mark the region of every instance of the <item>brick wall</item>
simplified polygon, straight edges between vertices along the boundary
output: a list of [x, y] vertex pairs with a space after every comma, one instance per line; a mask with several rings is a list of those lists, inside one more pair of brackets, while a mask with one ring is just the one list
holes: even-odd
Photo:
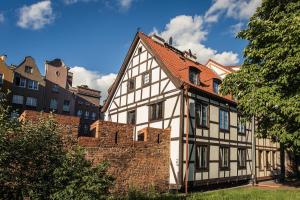
[[[146, 128], [139, 131], [139, 134], [144, 133], [144, 141], [135, 141], [133, 138], [134, 127], [131, 125], [102, 121], [99, 120], [91, 125], [91, 129], [95, 137], [78, 137], [77, 143], [85, 149], [86, 154], [86, 158], [90, 160], [95, 164], [107, 160], [110, 164], [109, 173], [113, 175], [116, 179], [114, 188], [112, 189], [114, 192], [123, 193], [127, 191], [130, 186], [142, 189], [148, 189], [152, 187], [161, 192], [169, 190], [169, 187], [170, 133], [170, 129], [164, 129]], [[53, 114], [53, 116], [63, 128], [63, 133], [70, 133], [71, 130], [73, 136], [78, 136], [78, 126], [81, 120], [77, 117]], [[36, 121], [41, 117], [48, 117], [50, 113], [41, 113], [34, 111], [25, 110], [20, 117], [21, 120], [27, 120]]]
[[77, 137], [78, 133], [79, 124], [80, 122], [80, 117], [62, 115], [56, 114], [52, 114], [48, 113], [40, 112], [29, 110], [25, 110], [20, 116], [20, 120], [32, 121], [34, 122], [39, 120], [39, 118], [46, 118], [50, 116], [51, 115], [53, 116], [54, 120], [56, 120], [62, 129], [62, 132], [68, 134], [68, 135], [72, 134], [72, 135]]
[[[92, 160], [94, 164], [98, 163], [105, 160], [109, 161], [110, 165], [109, 173], [111, 173], [116, 179], [115, 187], [113, 189], [115, 192], [122, 193], [126, 192], [130, 186], [142, 189], [148, 189], [152, 187], [161, 192], [168, 190], [169, 186], [169, 170], [170, 148], [170, 129], [165, 130], [152, 128], [146, 128], [142, 130], [145, 134], [145, 141], [133, 141], [133, 127], [130, 125], [113, 123], [111, 122], [98, 121], [93, 124], [94, 132], [97, 138], [79, 137], [78, 140], [79, 144], [85, 148], [87, 159]], [[116, 132], [118, 137], [116, 138]]]

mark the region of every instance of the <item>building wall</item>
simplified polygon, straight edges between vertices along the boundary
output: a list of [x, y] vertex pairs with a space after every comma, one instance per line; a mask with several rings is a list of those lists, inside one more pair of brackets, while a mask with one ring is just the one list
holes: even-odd
[[[1, 91], [2, 92], [6, 94], [7, 92], [12, 90], [13, 76], [13, 70], [12, 70], [7, 66], [5, 61], [6, 57], [7, 56], [1, 56], [0, 59], [0, 74], [3, 74], [3, 83], [0, 85]], [[12, 94], [8, 94], [8, 101], [10, 101], [11, 95]]]
[[[178, 140], [180, 132], [181, 90], [177, 89], [164, 70], [161, 66], [159, 66], [156, 60], [151, 53], [141, 41], [139, 41], [134, 50], [128, 63], [124, 74], [115, 92], [105, 115], [107, 121], [122, 123], [127, 123], [127, 115], [129, 111], [135, 110], [136, 114], [136, 122], [134, 127], [136, 135], [140, 129], [147, 127], [158, 128], [162, 129], [171, 128], [171, 149], [170, 157], [171, 159], [169, 172], [170, 174], [170, 184], [174, 184], [178, 183], [179, 165], [179, 140]], [[163, 102], [163, 118], [159, 120], [153, 121], [149, 121], [149, 105], [157, 102]], [[144, 72], [149, 72], [151, 78], [150, 85], [143, 86], [142, 81], [142, 77]], [[135, 78], [135, 90], [128, 92], [127, 88], [128, 80], [132, 78]], [[141, 52], [139, 54], [139, 48], [141, 48]]]
[[[45, 82], [33, 58], [31, 57], [25, 57], [24, 61], [17, 67], [14, 70], [14, 82], [12, 88], [12, 95], [19, 95], [24, 97], [23, 100], [23, 104], [12, 104], [14, 109], [18, 109], [20, 113], [24, 110], [27, 109], [37, 110], [40, 111], [44, 109], [45, 105], [44, 99], [45, 91]], [[19, 76], [26, 79], [26, 87], [20, 87], [16, 85], [16, 76]], [[32, 97], [37, 99], [37, 106], [35, 107], [27, 106], [26, 104], [26, 100], [28, 97]], [[28, 86], [28, 80], [38, 81], [38, 90], [29, 89]], [[32, 73], [28, 73], [24, 71], [26, 66], [30, 66], [33, 70]]]
[[[279, 143], [275, 143], [270, 140], [271, 139], [265, 138], [256, 138], [256, 169], [257, 179], [260, 180], [272, 178], [276, 178], [280, 173], [280, 148]], [[270, 165], [269, 168], [267, 161], [269, 161]], [[286, 164], [288, 163], [287, 161]]]
[[[189, 143], [188, 147], [189, 151], [189, 167], [188, 180], [195, 185], [200, 185], [210, 183], [216, 183], [225, 182], [231, 180], [235, 181], [240, 180], [250, 179], [252, 166], [251, 143], [252, 141], [251, 124], [247, 122], [246, 125], [246, 134], [239, 134], [237, 130], [238, 117], [235, 105], [230, 105], [227, 103], [214, 99], [199, 92], [197, 95], [194, 93], [189, 93], [189, 105], [190, 110], [189, 123]], [[209, 120], [207, 128], [197, 128], [195, 125], [195, 104], [196, 102], [208, 105], [209, 109]], [[196, 169], [196, 145], [207, 145], [209, 149], [208, 157], [209, 157], [207, 170], [200, 170]], [[220, 146], [225, 146], [229, 147], [229, 156], [230, 160], [229, 168], [225, 170], [220, 168], [220, 155], [219, 157]], [[219, 129], [219, 109], [227, 110], [229, 113], [229, 130], [227, 133]], [[186, 175], [186, 124], [186, 117], [184, 117], [184, 129], [182, 149], [183, 149], [183, 158], [182, 162], [183, 168], [183, 175], [182, 173], [183, 180]], [[246, 149], [246, 168], [239, 168], [237, 162], [237, 152], [238, 148]], [[185, 100], [184, 108], [187, 109]]]

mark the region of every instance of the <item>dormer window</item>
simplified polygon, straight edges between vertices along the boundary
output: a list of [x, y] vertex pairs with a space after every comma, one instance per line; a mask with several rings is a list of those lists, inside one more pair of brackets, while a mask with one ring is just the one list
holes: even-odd
[[33, 70], [34, 69], [30, 66], [25, 66], [25, 72], [28, 73], [32, 74]]
[[189, 73], [189, 79], [192, 84], [196, 85], [200, 85], [199, 75], [200, 71], [198, 69], [194, 68], [190, 68]]
[[213, 89], [214, 93], [218, 94], [219, 92], [219, 86], [221, 82], [220, 80], [214, 79], [213, 82]]

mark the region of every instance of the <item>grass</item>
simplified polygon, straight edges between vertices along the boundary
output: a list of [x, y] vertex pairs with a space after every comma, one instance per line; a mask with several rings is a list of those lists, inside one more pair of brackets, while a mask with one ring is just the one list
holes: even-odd
[[245, 188], [240, 188], [228, 189], [213, 191], [205, 192], [201, 193], [201, 192], [194, 193], [187, 197], [188, 200], [300, 200], [300, 189], [269, 189], [261, 188], [243, 187]]

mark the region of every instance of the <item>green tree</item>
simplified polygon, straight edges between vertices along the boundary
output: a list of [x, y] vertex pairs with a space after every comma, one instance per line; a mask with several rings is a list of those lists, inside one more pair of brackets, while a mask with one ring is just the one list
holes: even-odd
[[244, 50], [244, 62], [240, 70], [236, 73], [228, 75], [223, 82], [221, 90], [222, 94], [231, 94], [235, 96], [238, 101], [238, 108], [243, 111], [244, 116], [249, 119], [255, 115], [257, 122], [257, 131], [261, 136], [273, 138], [278, 141], [286, 147], [294, 151], [299, 152], [300, 146], [300, 0], [263, 0], [262, 4], [251, 18], [246, 30], [242, 30], [237, 37], [248, 40], [248, 44]]
[[1, 99], [0, 102], [0, 199], [22, 199], [25, 197], [30, 197], [30, 199], [79, 199], [99, 199], [108, 194], [108, 189], [113, 183], [113, 178], [107, 174], [107, 163], [103, 163], [93, 167], [91, 162], [85, 159], [83, 151], [76, 145], [72, 145], [61, 133], [61, 129], [59, 125], [52, 116], [46, 118], [41, 116], [38, 123], [26, 122], [19, 122], [18, 119], [12, 118], [9, 113], [9, 109]]

